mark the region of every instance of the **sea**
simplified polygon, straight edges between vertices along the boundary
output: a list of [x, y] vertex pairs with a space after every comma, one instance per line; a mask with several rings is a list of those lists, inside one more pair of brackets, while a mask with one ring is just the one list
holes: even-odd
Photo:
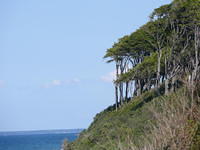
[[61, 150], [61, 147], [64, 140], [68, 140], [70, 142], [74, 141], [79, 135], [79, 133], [83, 130], [81, 129], [74, 129], [72, 130], [52, 130], [32, 131], [27, 131], [7, 132], [0, 132], [0, 150]]

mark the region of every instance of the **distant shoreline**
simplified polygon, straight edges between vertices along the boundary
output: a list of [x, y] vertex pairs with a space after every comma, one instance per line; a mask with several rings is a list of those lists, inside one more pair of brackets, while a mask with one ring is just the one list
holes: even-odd
[[48, 134], [59, 134], [74, 133], [79, 133], [85, 129], [56, 129], [58, 130], [54, 129], [52, 130], [38, 130], [22, 131], [2, 131], [0, 132], [0, 136], [4, 136], [17, 135], [33, 135]]

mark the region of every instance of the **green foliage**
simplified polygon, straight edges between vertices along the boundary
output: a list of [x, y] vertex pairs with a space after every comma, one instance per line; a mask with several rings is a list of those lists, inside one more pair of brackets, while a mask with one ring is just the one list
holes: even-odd
[[136, 145], [138, 144], [142, 144], [140, 141], [140, 137], [145, 134], [144, 133], [144, 129], [147, 129], [151, 119], [151, 114], [146, 108], [148, 107], [148, 103], [154, 98], [158, 96], [155, 91], [150, 91], [152, 92], [147, 92], [143, 95], [139, 97], [135, 98], [135, 100], [130, 102], [122, 107], [119, 111], [111, 111], [105, 110], [101, 113], [99, 114], [95, 117], [93, 122], [88, 129], [81, 134], [78, 140], [72, 143], [71, 146], [74, 150], [103, 150], [101, 149], [110, 150], [114, 150], [118, 141], [125, 142], [127, 139], [127, 135], [131, 135], [130, 139], [131, 138], [133, 138]]
[[169, 13], [171, 9], [171, 4], [166, 4], [168, 5], [164, 5], [154, 10], [150, 17], [151, 19], [164, 18], [169, 17]]
[[146, 56], [143, 61], [143, 62], [137, 65], [126, 73], [121, 75], [120, 78], [115, 82], [126, 82], [131, 80], [140, 79], [155, 78], [156, 71], [156, 67], [157, 53], [154, 53], [150, 56]]
[[116, 83], [122, 82], [126, 82], [132, 80], [144, 80], [148, 78], [155, 81], [155, 76], [157, 71], [158, 61], [158, 57], [155, 53], [161, 52], [167, 54], [165, 58], [162, 55], [161, 75], [166, 77], [164, 60], [166, 57], [168, 64], [173, 67], [168, 67], [168, 71], [174, 69], [172, 63], [180, 63], [181, 66], [185, 66], [187, 62], [191, 61], [191, 57], [193, 57], [194, 53], [194, 46], [193, 42], [194, 38], [194, 26], [200, 25], [200, 0], [175, 0], [170, 4], [162, 6], [154, 10], [150, 17], [151, 19], [150, 21], [134, 32], [129, 35], [125, 36], [115, 43], [111, 49], [108, 49], [104, 58], [111, 58], [108, 62], [121, 60], [128, 59], [132, 63], [133, 67], [131, 70], [127, 71], [121, 75]]
[[[157, 66], [157, 60], [158, 54], [155, 52], [150, 55], [152, 56], [145, 56], [143, 62], [137, 65], [133, 68], [131, 69], [127, 72], [123, 74], [115, 81], [116, 83], [125, 82], [138, 79], [146, 79], [151, 78], [149, 79], [154, 79], [156, 78]], [[161, 74], [165, 75], [164, 74], [165, 72], [164, 68], [166, 66], [164, 65], [165, 59], [167, 57], [169, 57], [169, 51], [165, 49], [164, 48], [162, 52], [161, 63]]]

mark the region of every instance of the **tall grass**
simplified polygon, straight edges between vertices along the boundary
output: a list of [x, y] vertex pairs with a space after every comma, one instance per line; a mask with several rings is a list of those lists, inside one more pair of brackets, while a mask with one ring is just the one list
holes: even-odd
[[168, 96], [164, 96], [154, 100], [154, 101], [148, 108], [149, 112], [153, 114], [153, 120], [150, 126], [151, 130], [150, 133], [145, 134], [141, 140], [142, 146], [138, 146], [134, 145], [132, 139], [128, 138], [127, 139], [124, 144], [118, 141], [117, 148], [119, 150], [200, 150], [200, 107], [198, 103], [200, 98], [197, 95], [194, 102], [191, 97], [188, 89], [181, 89], [181, 90]]

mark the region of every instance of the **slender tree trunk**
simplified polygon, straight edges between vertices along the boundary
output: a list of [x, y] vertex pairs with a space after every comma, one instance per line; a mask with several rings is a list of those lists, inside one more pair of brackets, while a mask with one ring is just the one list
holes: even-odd
[[120, 105], [123, 105], [123, 83], [120, 83], [120, 88], [119, 86], [120, 90]]
[[115, 84], [115, 96], [116, 100], [115, 105], [116, 111], [118, 108], [118, 86], [119, 85]]
[[195, 40], [194, 38], [195, 52], [195, 58], [194, 65], [194, 69], [192, 73], [191, 85], [192, 89], [192, 101], [194, 98], [194, 90], [195, 86], [194, 83], [195, 85], [195, 80], [196, 80], [198, 75], [197, 74], [199, 66], [199, 56], [198, 52], [199, 54], [200, 42], [200, 27], [197, 25], [196, 24], [194, 31]]
[[125, 100], [128, 101], [128, 92], [129, 86], [129, 82], [126, 82], [125, 93]]
[[[116, 103], [116, 111], [118, 108], [118, 85], [119, 84], [115, 83], [115, 97], [116, 101], [115, 99]], [[116, 64], [116, 81], [118, 79], [119, 75], [119, 66], [117, 62]]]
[[137, 92], [137, 96], [140, 96], [141, 94], [141, 89], [142, 91], [141, 86], [141, 81], [139, 79], [137, 85], [138, 85]]
[[[128, 98], [129, 88], [129, 82], [128, 80], [125, 84], [125, 101], [128, 102]], [[128, 72], [129, 68], [129, 64], [127, 63], [126, 62], [125, 73]]]
[[169, 82], [168, 71], [168, 67], [167, 58], [165, 58], [165, 79], [166, 77], [165, 82], [165, 94], [166, 96], [169, 92]]
[[[121, 87], [119, 87], [120, 93], [120, 104], [123, 105], [124, 97], [124, 85], [122, 81], [119, 86]], [[125, 61], [122, 57], [122, 60], [120, 62], [120, 74], [122, 75], [124, 72], [126, 68], [126, 59]]]
[[198, 55], [199, 51], [198, 53], [200, 46], [200, 28], [197, 26], [195, 26], [195, 59], [194, 74], [194, 79], [196, 79], [198, 70], [199, 62], [199, 53]]
[[[169, 80], [167, 76], [166, 80], [165, 80], [165, 95], [167, 95], [169, 93]], [[168, 76], [168, 75], [167, 75]]]
[[162, 77], [162, 84], [164, 82], [165, 78], [164, 74]]
[[175, 91], [176, 83], [176, 76], [174, 76], [173, 78], [172, 76], [171, 87], [171, 92], [174, 92]]
[[[174, 76], [170, 77], [171, 81], [171, 86], [170, 89], [171, 87], [170, 91], [173, 92], [175, 91], [175, 87], [176, 79], [176, 75], [172, 75]], [[173, 68], [175, 68], [176, 64], [175, 60], [173, 60]]]
[[161, 63], [162, 51], [160, 50], [158, 50], [158, 58], [157, 71], [157, 77], [156, 88], [159, 88], [160, 84], [160, 77], [161, 67]]
[[131, 98], [133, 98], [135, 95], [135, 81], [130, 81], [130, 86], [129, 87], [130, 89], [129, 90]]
[[[121, 82], [119, 86], [121, 87], [119, 87], [120, 93], [120, 105], [123, 105], [123, 82]], [[120, 75], [124, 74], [123, 73], [124, 68], [123, 67], [123, 59], [120, 63]]]
[[148, 92], [151, 88], [151, 79], [148, 79], [148, 83], [147, 88]]
[[137, 96], [138, 86], [138, 80], [135, 80], [135, 87], [134, 92], [134, 96]]

